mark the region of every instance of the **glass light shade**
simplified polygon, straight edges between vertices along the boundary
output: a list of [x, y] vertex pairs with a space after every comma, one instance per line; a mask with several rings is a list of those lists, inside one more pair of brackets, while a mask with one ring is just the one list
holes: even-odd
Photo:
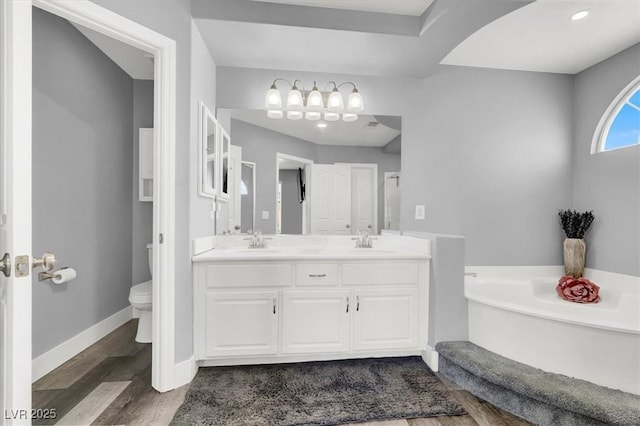
[[331, 93], [328, 98], [327, 105], [327, 109], [332, 112], [342, 112], [344, 108], [344, 103], [342, 95], [336, 88]]
[[347, 110], [351, 113], [357, 113], [363, 111], [364, 109], [363, 99], [360, 93], [356, 90], [355, 88], [351, 94], [350, 94], [347, 105]]
[[324, 107], [323, 97], [321, 93], [314, 84], [313, 90], [309, 94], [307, 98], [307, 109], [310, 111], [319, 111]]
[[277, 110], [282, 109], [282, 100], [280, 92], [273, 84], [266, 94], [265, 105], [266, 109], [270, 109]]
[[352, 122], [357, 120], [358, 119], [358, 115], [357, 114], [345, 113], [343, 115], [343, 121], [348, 122]]
[[305, 118], [308, 120], [317, 121], [315, 120], [320, 120], [322, 115], [320, 112], [310, 111], [309, 111], [305, 113]]
[[302, 111], [288, 111], [287, 114], [287, 118], [291, 120], [298, 120], [303, 118], [304, 114]]
[[325, 112], [324, 115], [325, 120], [328, 121], [338, 121], [340, 118], [340, 114], [336, 112]]
[[303, 97], [300, 91], [296, 87], [289, 92], [287, 99], [287, 110], [301, 110], [303, 107]]
[[275, 119], [279, 119], [283, 118], [283, 111], [281, 110], [268, 110], [267, 113], [268, 118]]

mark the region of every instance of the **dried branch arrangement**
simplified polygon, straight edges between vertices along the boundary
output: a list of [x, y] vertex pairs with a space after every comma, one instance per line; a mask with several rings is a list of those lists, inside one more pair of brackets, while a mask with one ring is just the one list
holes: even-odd
[[558, 214], [559, 214], [561, 225], [567, 238], [572, 238], [583, 239], [585, 234], [591, 225], [594, 219], [593, 211], [586, 211], [582, 213], [570, 209], [568, 210], [560, 210]]

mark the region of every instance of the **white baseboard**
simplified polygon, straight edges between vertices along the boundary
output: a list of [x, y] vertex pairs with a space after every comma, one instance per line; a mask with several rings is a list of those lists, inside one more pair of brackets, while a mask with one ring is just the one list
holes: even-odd
[[129, 306], [87, 329], [43, 354], [32, 360], [32, 382], [36, 381], [82, 351], [102, 338], [127, 322], [132, 318], [132, 307]]
[[175, 382], [174, 388], [177, 388], [191, 382], [195, 376], [198, 370], [198, 366], [193, 355], [188, 359], [179, 363], [175, 364], [174, 374], [174, 378]]
[[422, 354], [422, 358], [425, 363], [430, 367], [432, 371], [437, 372], [438, 370], [438, 365], [439, 353], [432, 349], [428, 344], [426, 350]]

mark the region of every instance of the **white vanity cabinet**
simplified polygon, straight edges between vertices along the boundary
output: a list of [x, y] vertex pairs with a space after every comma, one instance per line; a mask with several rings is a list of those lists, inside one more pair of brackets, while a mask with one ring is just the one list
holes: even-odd
[[282, 353], [289, 354], [306, 353], [343, 352], [349, 351], [350, 346], [350, 290], [283, 290]]
[[222, 260], [194, 262], [195, 347], [196, 359], [203, 365], [220, 365], [289, 362], [383, 356], [421, 355], [426, 348], [429, 263], [428, 259], [386, 260], [350, 260], [315, 261], [305, 258], [304, 260], [252, 261]]
[[205, 298], [205, 314], [204, 323], [206, 339], [205, 356], [232, 355], [257, 355], [276, 354], [278, 350], [278, 312], [277, 307], [278, 291], [207, 291]]

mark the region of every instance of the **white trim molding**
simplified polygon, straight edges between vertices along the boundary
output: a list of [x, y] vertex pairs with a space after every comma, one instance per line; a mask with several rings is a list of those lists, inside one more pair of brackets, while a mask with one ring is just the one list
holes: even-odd
[[32, 360], [32, 382], [36, 381], [96, 342], [132, 319], [132, 306], [127, 307], [85, 330]]
[[192, 355], [189, 359], [175, 364], [175, 371], [174, 375], [175, 379], [175, 386], [176, 388], [187, 384], [191, 382], [197, 373], [199, 368], [195, 360], [195, 357]]
[[153, 254], [153, 313], [152, 386], [161, 393], [174, 388], [175, 360], [175, 207], [176, 81], [176, 45], [175, 41], [144, 26], [100, 6], [88, 0], [33, 0], [33, 5], [56, 15], [154, 55], [154, 153]]
[[437, 372], [438, 370], [438, 364], [439, 354], [430, 346], [428, 344], [426, 350], [422, 354], [422, 358], [425, 363], [430, 367], [432, 371]]

